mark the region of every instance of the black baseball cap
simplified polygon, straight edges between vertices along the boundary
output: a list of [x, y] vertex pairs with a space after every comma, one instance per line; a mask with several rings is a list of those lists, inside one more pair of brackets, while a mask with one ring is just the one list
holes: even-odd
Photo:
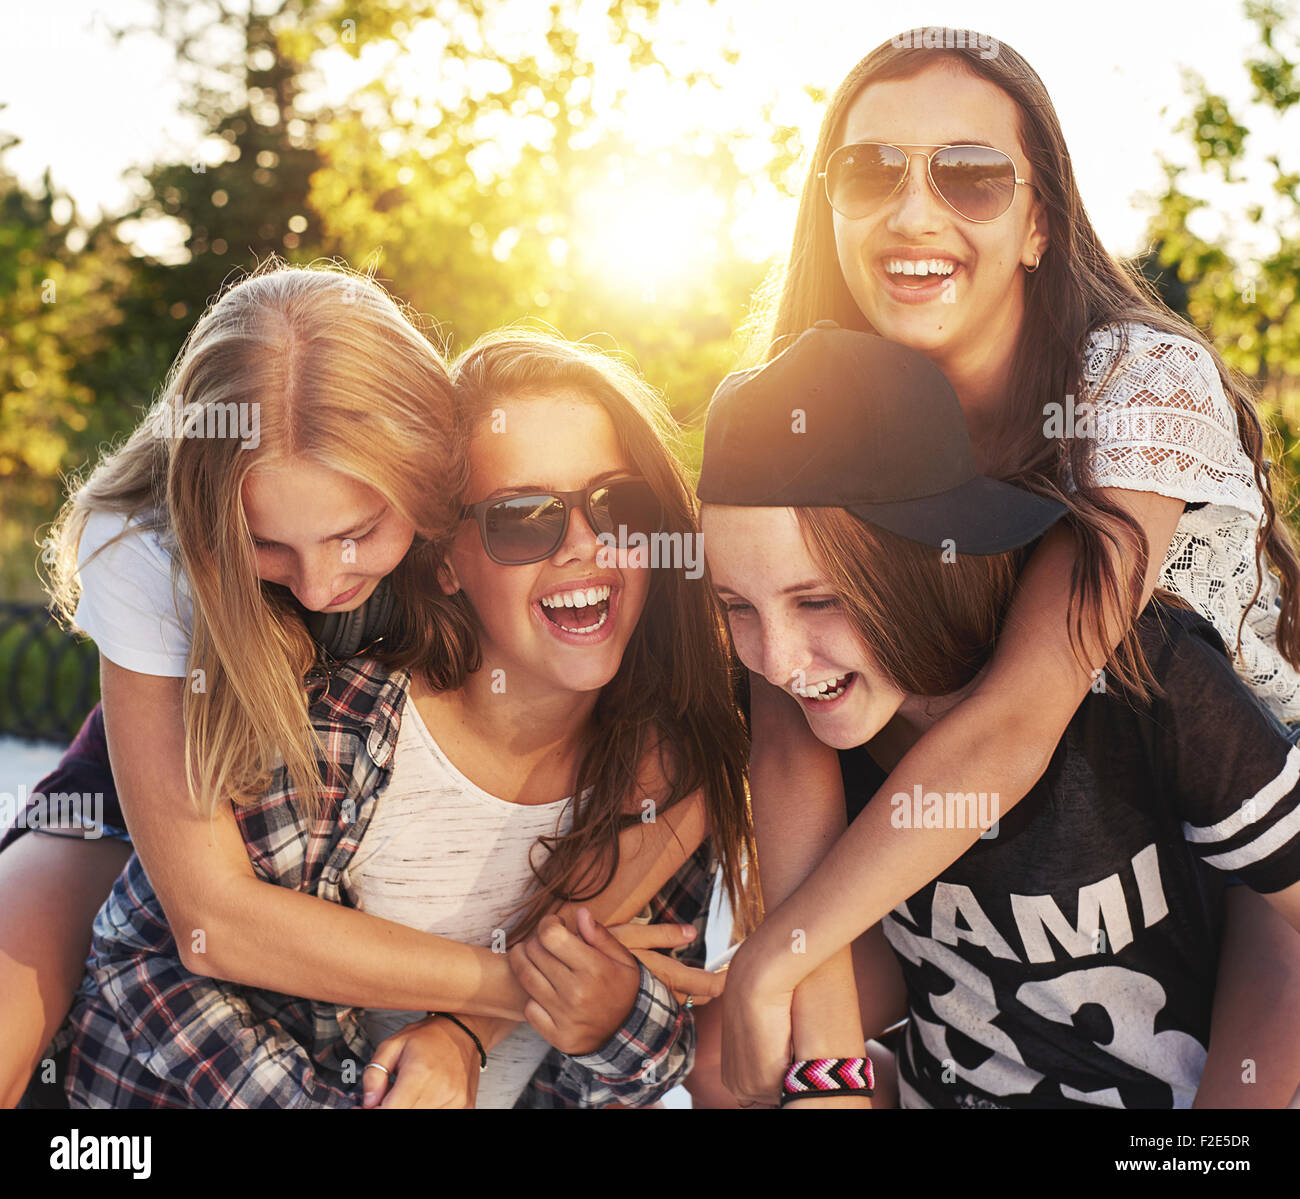
[[866, 522], [921, 543], [941, 548], [949, 540], [957, 553], [987, 555], [1013, 550], [1037, 538], [1067, 511], [1065, 504], [977, 473], [965, 420], [954, 390], [944, 373], [924, 354], [874, 335], [843, 329], [827, 320], [802, 333], [791, 347], [763, 366], [728, 375], [716, 390], [708, 413], [698, 494], [700, 501], [724, 505], [776, 507], [842, 507]]

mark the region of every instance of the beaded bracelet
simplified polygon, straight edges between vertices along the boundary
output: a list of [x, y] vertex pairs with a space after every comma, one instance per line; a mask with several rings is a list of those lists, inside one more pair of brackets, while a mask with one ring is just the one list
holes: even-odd
[[796, 1099], [845, 1094], [871, 1097], [875, 1088], [871, 1060], [864, 1057], [799, 1060], [792, 1062], [782, 1082], [781, 1106]]

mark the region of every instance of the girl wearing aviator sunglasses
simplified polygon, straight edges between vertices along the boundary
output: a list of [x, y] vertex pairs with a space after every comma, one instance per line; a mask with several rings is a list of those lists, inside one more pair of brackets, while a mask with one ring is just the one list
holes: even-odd
[[[725, 1077], [741, 1099], [772, 1099], [785, 1055], [795, 994], [825, 960], [819, 950], [790, 955], [790, 929], [802, 929], [809, 946], [844, 945], [935, 878], [975, 842], [970, 830], [894, 828], [889, 797], [914, 792], [999, 793], [1005, 813], [1037, 782], [1081, 701], [1106, 680], [1146, 691], [1152, 678], [1136, 629], [1137, 617], [1158, 585], [1209, 621], [1231, 651], [1237, 672], [1276, 717], [1300, 721], [1300, 565], [1269, 489], [1261, 425], [1249, 393], [1197, 331], [1168, 310], [1139, 278], [1109, 257], [1087, 216], [1051, 99], [1032, 66], [1003, 41], [995, 58], [962, 49], [902, 48], [886, 41], [851, 71], [829, 104], [802, 196], [788, 268], [756, 356], [771, 360], [818, 320], [873, 333], [925, 353], [953, 383], [983, 475], [1030, 478], [1058, 495], [1070, 511], [1040, 542], [1028, 561], [992, 661], [976, 687], [908, 750], [824, 861], [797, 849], [817, 838], [783, 838], [764, 858], [764, 878], [788, 880], [765, 896], [768, 918], [731, 963], [725, 1015]], [[789, 691], [752, 677], [754, 742], [751, 775], [756, 820], [797, 787], [810, 827], [842, 810], [843, 786], [862, 776], [853, 750], [834, 755], [811, 738]], [[1232, 895], [1260, 921], [1270, 916], [1252, 896]], [[1065, 421], [1077, 402], [1092, 405], [1092, 420]], [[1242, 1058], [1266, 1051], [1243, 1043]]]

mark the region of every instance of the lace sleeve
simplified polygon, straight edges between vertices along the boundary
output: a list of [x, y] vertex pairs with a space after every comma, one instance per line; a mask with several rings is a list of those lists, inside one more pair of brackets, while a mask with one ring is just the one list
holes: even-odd
[[[1096, 331], [1088, 341], [1083, 362], [1084, 399], [1091, 401], [1094, 438], [1094, 479], [1098, 486], [1155, 492], [1192, 503], [1235, 506], [1258, 519], [1263, 511], [1262, 496], [1255, 483], [1253, 464], [1240, 442], [1237, 419], [1210, 355], [1194, 341], [1142, 325], [1129, 324], [1126, 348], [1116, 326]], [[1114, 358], [1123, 355], [1112, 371]]]

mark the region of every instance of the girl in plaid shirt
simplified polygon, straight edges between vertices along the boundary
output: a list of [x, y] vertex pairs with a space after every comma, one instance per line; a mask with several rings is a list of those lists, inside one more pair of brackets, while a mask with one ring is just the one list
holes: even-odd
[[[520, 1016], [529, 993], [514, 980], [503, 955], [456, 945], [333, 905], [308, 905], [290, 893], [295, 890], [326, 898], [337, 881], [312, 854], [338, 848], [345, 839], [340, 831], [334, 842], [319, 840], [334, 821], [348, 822], [355, 814], [341, 815], [349, 798], [357, 811], [379, 790], [372, 779], [355, 779], [340, 788], [336, 772], [350, 770], [360, 758], [333, 722], [340, 712], [327, 689], [318, 699], [327, 705], [324, 714], [313, 707], [308, 714], [315, 734], [325, 736], [326, 771], [318, 756], [302, 781], [290, 762], [276, 766], [271, 787], [260, 799], [235, 805], [230, 822], [218, 812], [218, 843], [223, 860], [233, 856], [230, 831], [244, 834], [235, 842], [246, 865], [252, 853], [250, 881], [257, 887], [258, 900], [244, 903], [245, 911], [256, 910], [269, 937], [241, 938], [239, 922], [184, 919], [195, 910], [196, 896], [210, 893], [205, 878], [192, 872], [184, 887], [176, 877], [179, 858], [153, 827], [153, 815], [139, 823], [150, 832], [148, 856], [160, 857], [162, 882], [135, 863], [120, 882], [97, 925], [94, 954], [108, 963], [115, 949], [128, 945], [155, 963], [166, 956], [195, 983], [193, 1009], [211, 1013], [214, 992], [222, 1003], [238, 995], [274, 995], [276, 1004], [285, 1004], [284, 993], [305, 992], [312, 998], [299, 1002], [318, 1008], [334, 1005], [353, 1016], [334, 1019], [334, 1025], [344, 1029], [360, 1007], [408, 1007], [473, 1012], [484, 1018]], [[530, 934], [572, 955], [591, 939], [613, 952], [591, 921], [580, 926], [587, 936], [568, 942], [543, 915], [566, 893], [592, 899], [593, 911], [607, 919], [635, 914], [698, 841], [704, 807], [724, 866], [735, 880], [734, 834], [743, 822], [743, 747], [730, 705], [715, 616], [698, 582], [658, 571], [645, 587], [647, 614], [634, 628], [606, 613], [627, 644], [627, 654], [612, 661], [612, 678], [598, 688], [588, 676], [578, 680], [579, 692], [588, 706], [584, 720], [571, 727], [564, 751], [546, 759], [544, 777], [558, 781], [566, 767], [576, 772], [572, 794], [597, 796], [597, 800], [577, 804], [572, 834], [559, 840], [539, 872], [539, 891], [511, 929], [513, 938], [527, 940]], [[430, 603], [432, 618], [404, 600], [430, 594], [428, 588], [398, 586], [398, 636], [389, 635], [382, 666], [391, 672], [386, 681], [405, 698], [406, 668], [415, 664], [422, 699], [435, 707], [431, 697], [466, 691], [482, 673], [481, 655], [495, 642], [483, 639], [479, 619], [493, 610], [493, 593], [471, 605], [465, 598], [474, 583]], [[526, 354], [496, 348], [497, 364], [531, 357], [535, 365], [550, 353], [551, 367], [570, 391], [594, 390], [589, 406], [605, 405], [619, 427], [616, 442], [630, 433], [632, 459], [623, 465], [648, 477], [673, 532], [685, 536], [693, 530], [689, 494], [661, 439], [663, 416], [636, 397], [615, 409], [623, 380], [634, 378], [602, 359], [603, 369], [592, 369], [593, 356], [533, 343]], [[249, 1081], [250, 1092], [243, 1096], [227, 1081], [210, 1094], [186, 1092], [169, 1073], [168, 1052], [182, 1043], [173, 1024], [162, 1041], [148, 1044], [148, 1028], [128, 1020], [122, 1032], [138, 1065], [171, 1090], [143, 1097], [147, 1103], [266, 1101], [263, 1080], [251, 1080], [247, 1059], [236, 1075]], [[283, 565], [286, 546], [276, 543], [274, 522], [286, 504], [271, 502], [245, 510], [263, 584], [278, 575], [284, 583], [263, 590], [263, 595], [292, 605], [295, 581], [291, 565]], [[282, 843], [274, 853], [259, 853], [259, 830], [248, 814], [269, 807], [295, 814], [272, 822], [272, 837], [297, 836], [307, 856], [280, 875]], [[590, 1042], [593, 1029], [566, 1022], [553, 988], [548, 1001], [529, 1012], [558, 1040], [578, 1045]], [[615, 873], [621, 834], [625, 861], [628, 836], [638, 839], [660, 874], [643, 874], [637, 887], [625, 886], [625, 873]], [[429, 545], [436, 539], [419, 537], [402, 565], [411, 569], [403, 585], [418, 577], [426, 584], [437, 578], [438, 560]], [[475, 563], [462, 552], [465, 542], [484, 533], [471, 522], [456, 521], [452, 536], [438, 543], [438, 551], [451, 541], [448, 568], [472, 571]], [[409, 662], [411, 614], [428, 618], [424, 645], [438, 647], [421, 662]], [[513, 954], [518, 969], [536, 989], [546, 978], [546, 965], [539, 966], [527, 955], [542, 956], [527, 947]], [[644, 809], [623, 810], [642, 791], [656, 802], [657, 821], [643, 825]], [[236, 1019], [243, 1038], [225, 1061], [232, 1064], [247, 1044], [255, 1006]], [[329, 1060], [330, 1048], [318, 1036], [321, 1024], [313, 1019], [305, 1044], [308, 1057], [317, 1049]], [[122, 914], [129, 910], [146, 924], [157, 921], [151, 937], [129, 930]], [[190, 595], [203, 603], [197, 578], [216, 585], [225, 579], [189, 570]], [[340, 1070], [341, 1091], [352, 1102], [361, 1095], [360, 1078], [346, 1083], [346, 1071]], [[451, 1034], [467, 1045], [469, 1039], [439, 1019], [430, 1023], [446, 1041]], [[491, 417], [510, 396], [484, 393]], [[661, 853], [677, 829], [690, 844]], [[213, 1078], [217, 1067], [211, 1062], [186, 1079]], [[491, 347], [467, 358], [466, 366], [493, 358]], [[684, 645], [671, 641], [684, 625], [695, 635]], [[674, 914], [670, 890], [658, 906], [663, 914]], [[104, 1001], [90, 998], [89, 982], [78, 1012]], [[284, 1031], [293, 1025], [276, 1015], [268, 1028]], [[110, 734], [114, 727], [110, 688], [105, 685]], [[477, 1027], [485, 1042], [493, 1038], [485, 1018]], [[206, 945], [200, 951], [191, 932], [203, 929]], [[154, 747], [162, 757], [169, 753], [170, 736]], [[267, 1045], [268, 1052], [283, 1061], [283, 1045]], [[169, 895], [170, 922], [162, 919], [164, 893]], [[343, 921], [323, 920], [321, 910], [348, 917]], [[551, 1094], [563, 1100], [572, 1090], [552, 1086]], [[550, 1078], [558, 1078], [566, 1066], [552, 1062]], [[212, 981], [212, 975], [228, 977], [242, 987]], [[436, 494], [428, 502], [435, 508], [450, 497]], [[628, 786], [638, 772], [627, 764], [643, 763], [635, 787]], [[373, 979], [382, 974], [387, 990], [380, 993]], [[348, 679], [343, 670], [336, 670], [330, 684]], [[86, 1049], [95, 1039], [94, 1031], [82, 1034]], [[87, 1015], [84, 1027], [105, 1031]], [[526, 568], [502, 567], [505, 578]], [[363, 742], [364, 758], [379, 746]], [[359, 1045], [344, 1034], [343, 1043], [354, 1051]], [[407, 970], [393, 970], [394, 962], [408, 960]], [[591, 510], [572, 526], [586, 526]], [[540, 380], [534, 375], [527, 386], [536, 391]], [[636, 607], [629, 603], [622, 617], [630, 618]], [[377, 939], [370, 929], [382, 928], [387, 935]], [[211, 1031], [203, 1044], [216, 1047]], [[494, 745], [495, 765], [501, 761], [500, 749]], [[573, 580], [574, 574], [561, 572], [561, 581]], [[695, 835], [687, 828], [692, 820], [699, 826]], [[678, 878], [690, 876], [689, 861]], [[332, 965], [327, 981], [318, 974]], [[638, 969], [638, 994], [645, 975]], [[85, 1099], [96, 1101], [90, 1085]], [[177, 912], [170, 898], [182, 899]], [[173, 939], [171, 929], [187, 930]]]

